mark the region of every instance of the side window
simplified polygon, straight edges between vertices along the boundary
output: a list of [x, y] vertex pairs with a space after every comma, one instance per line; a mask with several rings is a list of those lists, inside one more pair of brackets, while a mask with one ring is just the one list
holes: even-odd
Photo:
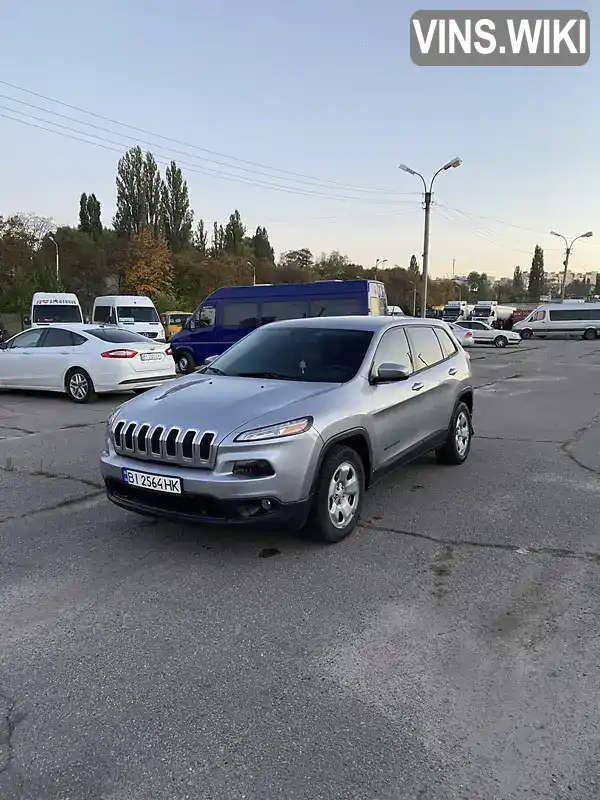
[[361, 314], [361, 306], [359, 298], [336, 298], [324, 299], [311, 301], [310, 306], [310, 317], [337, 316], [356, 315]]
[[226, 327], [239, 326], [258, 326], [258, 303], [250, 303], [242, 302], [240, 303], [227, 303], [223, 305], [221, 321], [222, 326]]
[[440, 344], [433, 328], [428, 326], [423, 325], [421, 326], [413, 326], [407, 327], [407, 333], [410, 343], [416, 371], [433, 366], [444, 359], [444, 355]]
[[543, 310], [544, 311], [539, 311], [535, 312], [534, 316], [533, 316], [531, 321], [540, 321], [544, 320], [546, 312]]
[[412, 371], [414, 367], [410, 350], [406, 334], [402, 327], [397, 327], [389, 330], [384, 333], [376, 351], [373, 363], [372, 372], [384, 363], [394, 363], [405, 367]]
[[79, 334], [75, 333], [72, 334], [73, 338], [73, 344], [74, 346], [78, 346], [83, 344], [88, 340], [84, 337]]
[[600, 320], [600, 308], [598, 309], [589, 309], [590, 319], [595, 320]]
[[94, 310], [93, 322], [98, 323], [109, 323], [111, 316], [111, 306], [97, 305]]
[[43, 328], [41, 329], [31, 329], [15, 337], [11, 343], [10, 347], [15, 349], [28, 348], [32, 348], [37, 346], [40, 339], [47, 329]]
[[462, 326], [468, 329], [477, 330], [485, 330], [485, 326], [478, 322], [473, 322], [469, 323], [466, 323]]
[[58, 328], [49, 328], [47, 334], [41, 345], [43, 347], [73, 347], [73, 335], [71, 331]]
[[450, 336], [446, 331], [440, 328], [434, 328], [435, 332], [439, 340], [445, 358], [449, 358], [458, 352], [457, 348]]
[[308, 305], [307, 301], [300, 301], [290, 300], [288, 301], [273, 301], [263, 302], [261, 306], [261, 319], [263, 323], [267, 323], [281, 320], [307, 318], [308, 312]]
[[214, 326], [216, 318], [216, 308], [213, 306], [202, 306], [194, 315], [194, 319], [196, 323], [197, 327], [209, 328]]

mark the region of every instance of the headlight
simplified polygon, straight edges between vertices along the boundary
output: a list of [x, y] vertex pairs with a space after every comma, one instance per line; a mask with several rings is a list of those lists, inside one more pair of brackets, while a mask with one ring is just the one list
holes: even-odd
[[234, 441], [248, 442], [264, 440], [269, 440], [287, 437], [303, 433], [310, 429], [313, 423], [312, 417], [306, 417], [244, 432], [239, 434]]

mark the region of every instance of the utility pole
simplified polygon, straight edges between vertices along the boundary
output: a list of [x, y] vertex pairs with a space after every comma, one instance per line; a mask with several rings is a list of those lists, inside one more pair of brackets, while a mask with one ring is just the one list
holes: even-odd
[[382, 260], [378, 258], [375, 263], [374, 270], [374, 280], [378, 280], [378, 267], [381, 266], [387, 262], [387, 258]]
[[59, 249], [58, 244], [53, 236], [49, 234], [48, 238], [54, 243], [56, 249], [55, 266], [56, 282], [58, 285], [60, 278], [60, 270], [59, 253]]
[[422, 303], [422, 317], [426, 317], [427, 304], [429, 249], [430, 225], [431, 206], [433, 195], [432, 189], [435, 179], [440, 172], [453, 168], [459, 167], [462, 162], [460, 158], [455, 158], [440, 168], [433, 176], [428, 186], [426, 181], [423, 175], [413, 170], [405, 164], [400, 164], [399, 168], [408, 174], [415, 175], [422, 180], [424, 188], [424, 209], [425, 213], [424, 232], [423, 259], [423, 280]]
[[455, 276], [455, 259], [453, 259], [452, 266], [452, 277], [454, 280]]
[[569, 260], [572, 250], [573, 244], [578, 240], [582, 238], [588, 238], [593, 236], [593, 232], [589, 231], [576, 237], [569, 242], [565, 236], [555, 231], [550, 231], [551, 235], [555, 235], [564, 240], [566, 249], [565, 252], [564, 268], [562, 281], [561, 294], [561, 300], [564, 301], [565, 297]]
[[248, 261], [247, 264], [252, 270], [253, 280], [253, 284], [255, 287], [256, 283], [256, 269], [255, 265], [251, 262]]

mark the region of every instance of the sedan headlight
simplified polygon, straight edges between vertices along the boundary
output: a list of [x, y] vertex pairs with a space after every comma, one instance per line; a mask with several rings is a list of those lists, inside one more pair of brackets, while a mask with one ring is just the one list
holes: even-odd
[[312, 417], [306, 417], [244, 432], [235, 437], [235, 441], [244, 442], [249, 442], [265, 440], [270, 440], [288, 437], [303, 433], [309, 430], [313, 423]]

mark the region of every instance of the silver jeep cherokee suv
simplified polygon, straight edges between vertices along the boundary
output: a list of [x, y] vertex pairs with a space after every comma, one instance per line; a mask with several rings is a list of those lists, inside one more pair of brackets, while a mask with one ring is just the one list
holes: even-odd
[[331, 543], [345, 539], [358, 524], [365, 492], [383, 472], [433, 449], [444, 464], [463, 464], [469, 453], [472, 436], [473, 387], [469, 359], [444, 322], [430, 319], [364, 316], [301, 319], [270, 323], [245, 337], [195, 373], [150, 391], [120, 406], [109, 419], [101, 465], [109, 500], [123, 508], [154, 517], [222, 524], [251, 523], [272, 527], [306, 528], [320, 540]]

